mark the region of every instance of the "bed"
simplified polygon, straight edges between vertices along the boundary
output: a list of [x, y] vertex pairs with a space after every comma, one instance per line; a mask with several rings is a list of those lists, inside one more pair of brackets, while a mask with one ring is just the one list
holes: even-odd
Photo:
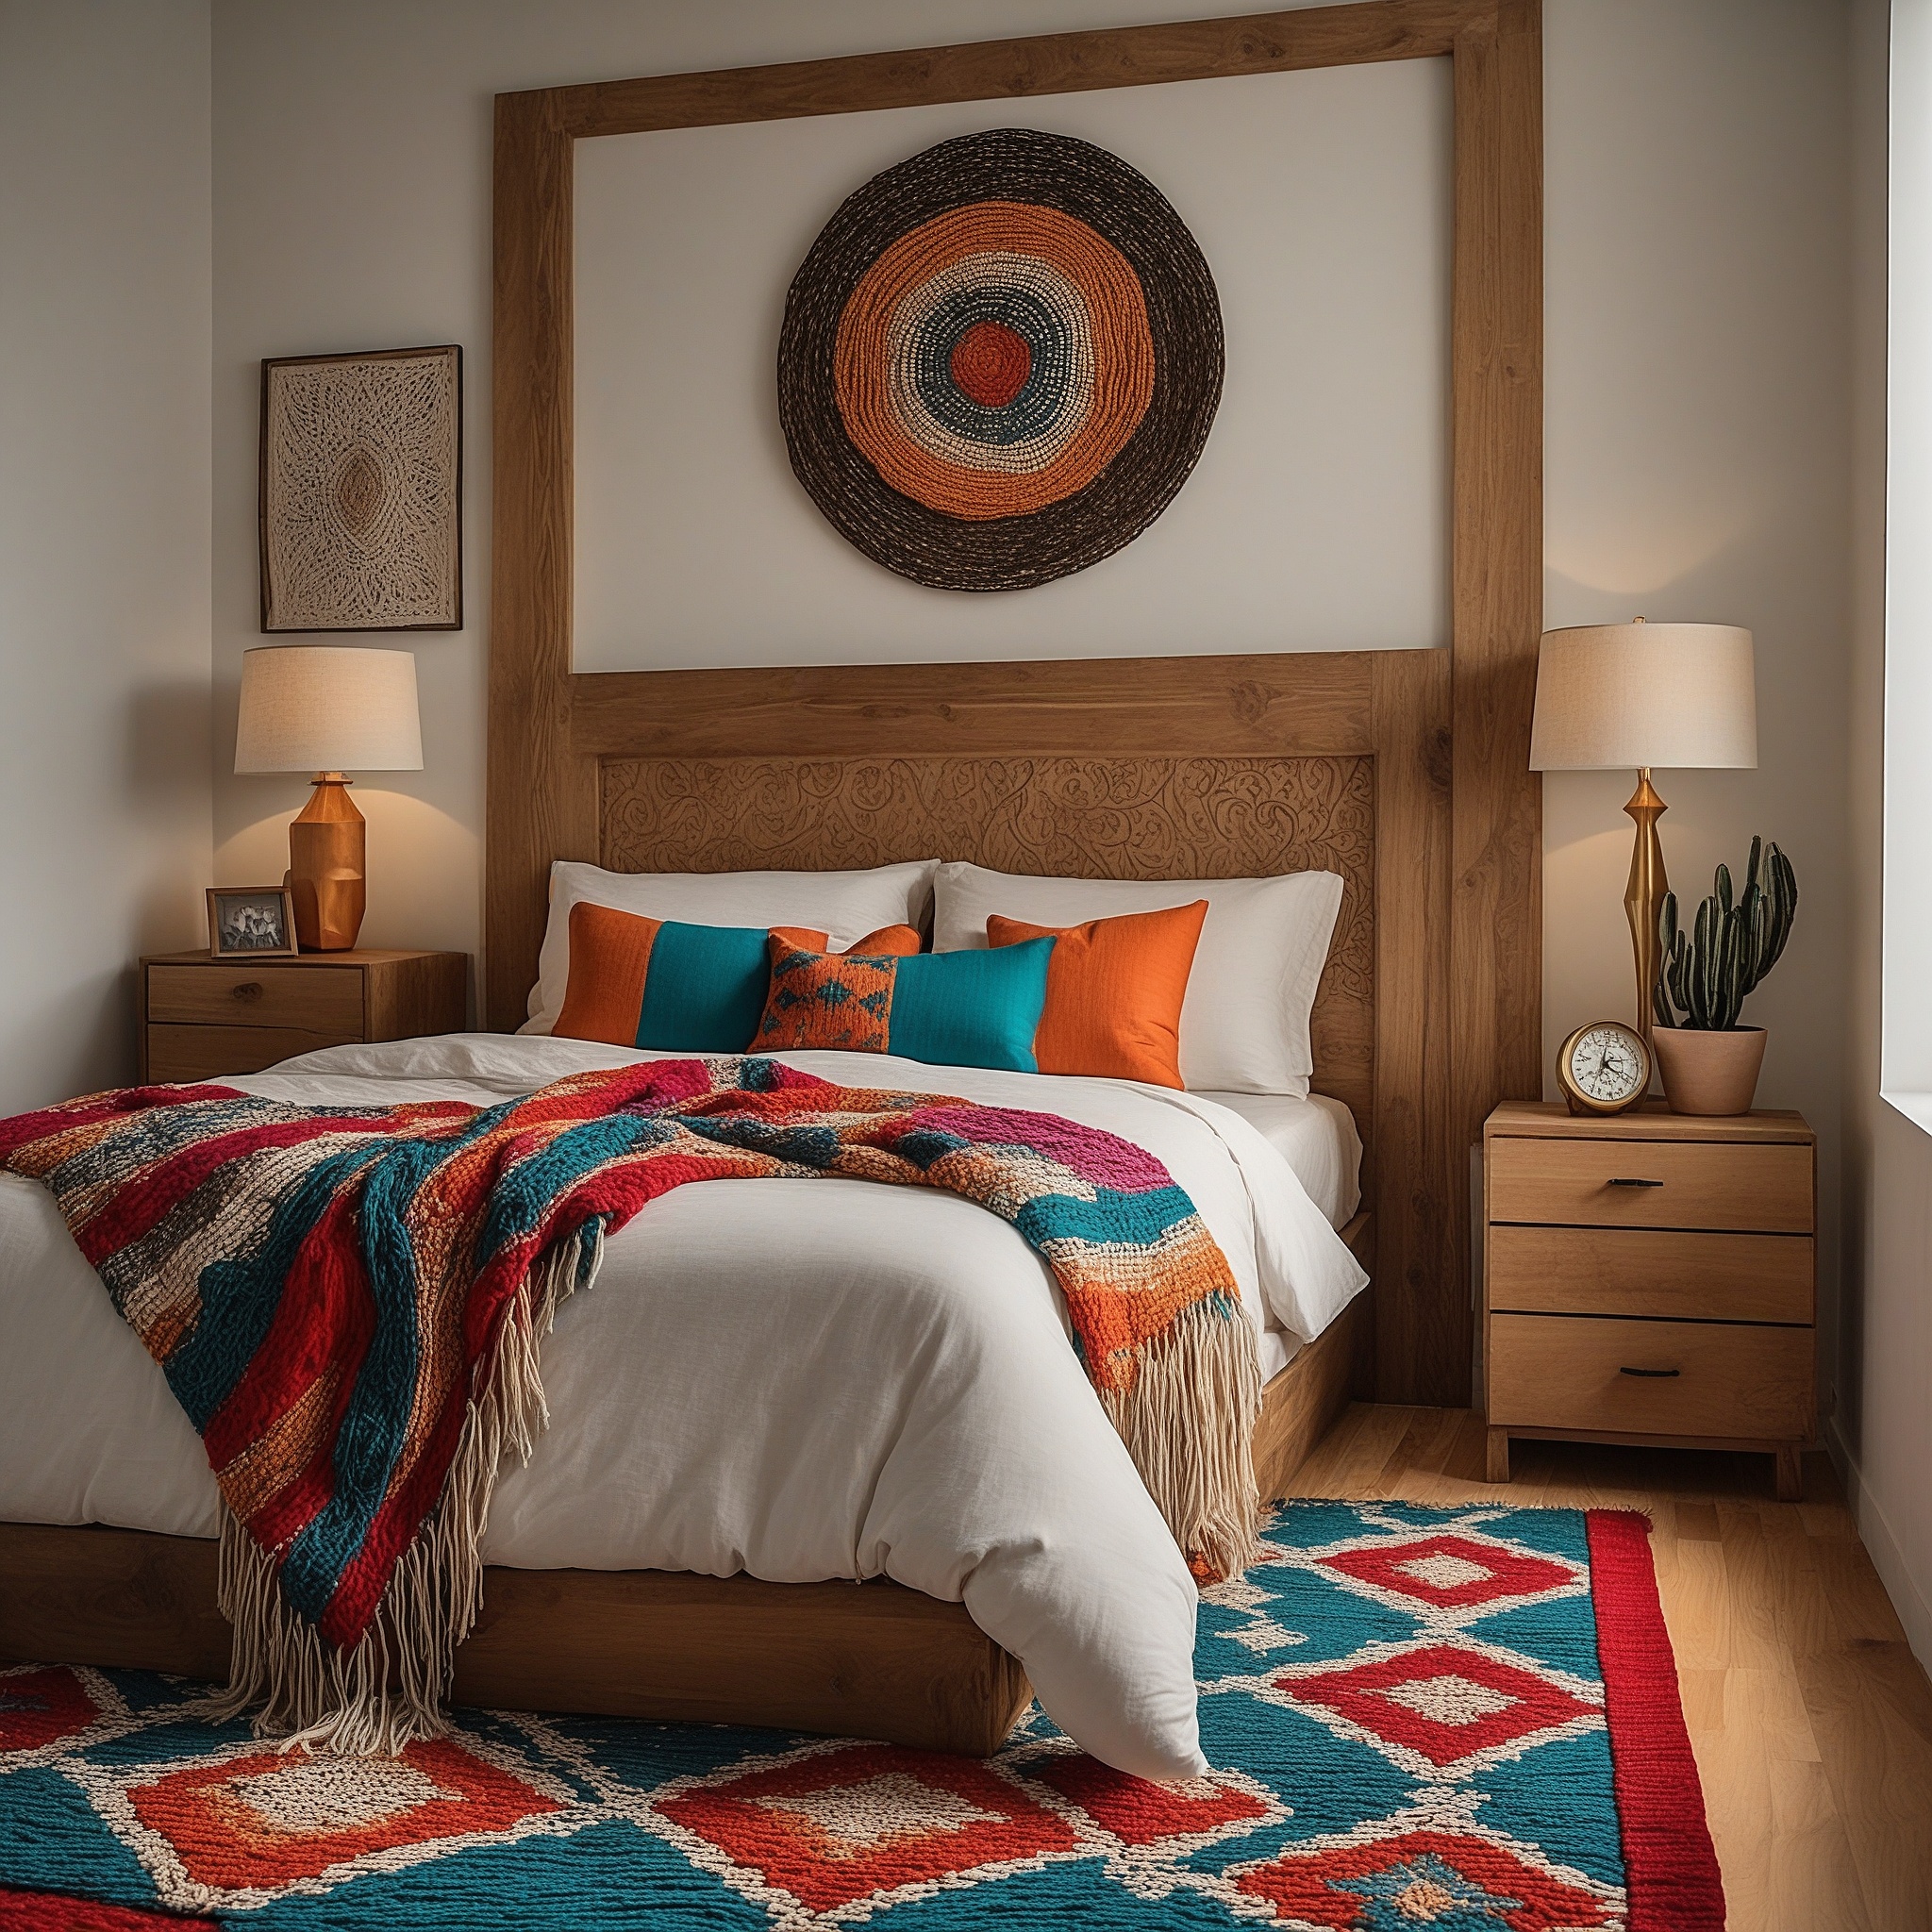
[[[938, 856], [1013, 872], [1100, 878], [1224, 878], [1329, 869], [1347, 890], [1312, 1017], [1314, 1114], [1341, 1108], [1359, 1138], [1358, 1207], [1338, 1237], [1374, 1281], [1314, 1334], [1281, 1340], [1253, 1441], [1263, 1494], [1276, 1493], [1354, 1389], [1392, 1401], [1466, 1401], [1470, 1354], [1464, 1147], [1494, 1099], [1539, 1084], [1537, 791], [1524, 757], [1539, 618], [1537, 33], [1533, 5], [1388, 3], [715, 76], [681, 76], [499, 97], [497, 125], [494, 497], [483, 1021], [497, 1043], [525, 1018], [555, 859], [590, 860], [617, 871], [832, 870]], [[570, 664], [570, 158], [574, 141], [607, 132], [1431, 54], [1454, 55], [1457, 91], [1454, 648], [1306, 656], [579, 674]], [[817, 1578], [582, 1565], [582, 1552], [559, 1542], [487, 1570], [480, 1622], [458, 1654], [454, 1696], [466, 1703], [772, 1724], [980, 1753], [994, 1749], [1032, 1693], [1022, 1653], [1071, 1715], [1080, 1696], [1022, 1629], [1003, 1647], [974, 1619], [964, 1574], [851, 1583], [863, 1559]], [[215, 1557], [190, 1510], [167, 1527], [116, 1524], [100, 1494], [37, 1465], [39, 1521], [0, 1524], [0, 1655], [223, 1674], [228, 1631], [213, 1607]], [[1282, 1151], [1322, 1138], [1309, 1114], [1205, 1103], [1152, 1132], [1226, 1150], [1244, 1124], [1250, 1166], [1286, 1177], [1303, 1201], [1349, 1193], [1345, 1173], [1297, 1182]], [[1140, 1709], [1110, 1742], [1104, 1710], [1075, 1720], [1111, 1761], [1155, 1774], [1182, 1774], [1191, 1762], [1170, 1716]], [[0, 1223], [0, 1267], [23, 1241], [18, 1216]], [[508, 1477], [499, 1534], [515, 1534], [518, 1477]], [[339, 1065], [323, 1077], [410, 1077]], [[0, 1460], [16, 1474], [31, 1459], [17, 1443]], [[1148, 1574], [1150, 1604], [1180, 1586]]]
[[[502, 1572], [754, 1577], [780, 1587], [888, 1576], [925, 1600], [956, 1605], [1024, 1668], [1057, 1720], [1104, 1757], [1158, 1775], [1192, 1772], [1192, 1580], [1074, 1360], [1050, 1274], [1009, 1226], [957, 1197], [848, 1181], [727, 1181], [672, 1193], [608, 1241], [596, 1285], [564, 1304], [542, 1363], [553, 1421], [531, 1460], [500, 1480], [483, 1556]], [[0, 1512], [45, 1524], [98, 1522], [180, 1541], [219, 1535], [218, 1495], [199, 1440], [74, 1246], [45, 1191], [9, 1175], [0, 1185], [0, 1316], [15, 1341], [0, 1364]], [[792, 1053], [787, 1062], [842, 1085], [911, 1086], [1005, 1107], [1023, 1103], [1116, 1132], [1157, 1154], [1183, 1182], [1232, 1265], [1265, 1362], [1280, 1366], [1352, 1305], [1366, 1276], [1275, 1148], [1227, 1108], [1134, 1083], [997, 1073], [844, 1053]], [[651, 1058], [581, 1041], [460, 1037], [325, 1051], [234, 1084], [257, 1095], [324, 1105], [446, 1098], [488, 1104], [572, 1073]]]
[[[1189, 1675], [1194, 1588], [1067, 1349], [1041, 1266], [1008, 1226], [968, 1204], [847, 1182], [728, 1182], [666, 1199], [611, 1241], [597, 1287], [566, 1307], [544, 1360], [555, 1422], [528, 1469], [505, 1476], [492, 1515], [481, 1623], [458, 1654], [455, 1696], [486, 1705], [754, 1722], [988, 1752], [1033, 1694], [1096, 1756], [1150, 1775], [1198, 1770]], [[1342, 878], [1341, 907], [1310, 1016], [1312, 1093], [1191, 1095], [1130, 1083], [937, 1067], [850, 1054], [788, 1056], [828, 1078], [916, 1087], [1086, 1120], [1154, 1151], [1189, 1191], [1241, 1281], [1268, 1385], [1253, 1447], [1263, 1494], [1276, 1493], [1350, 1394], [1373, 1374], [1370, 1294], [1382, 1162], [1414, 1119], [1422, 1030], [1405, 1041], [1399, 1016], [1430, 1013], [1429, 954], [1388, 945], [1389, 852], [1425, 856], [1440, 788], [1400, 785], [1403, 755], [1424, 756], [1440, 658], [1395, 654], [1367, 668], [1414, 703], [1385, 706], [1388, 752], [1255, 756], [795, 759], [660, 756], [601, 759], [599, 861], [617, 873], [734, 871], [751, 858], [807, 872], [933, 854], [1042, 872], [1208, 877], [1327, 870]], [[223, 1673], [227, 1627], [214, 1611], [214, 1491], [196, 1441], [39, 1191], [8, 1176], [0, 1198], [0, 1316], [20, 1341], [0, 1367], [0, 1654]], [[476, 1036], [329, 1050], [235, 1085], [290, 1100], [497, 1099], [625, 1051], [539, 1037]], [[1014, 1282], [1036, 1343], [1016, 1357], [1009, 1334], [960, 1331], [994, 1366], [954, 1387], [908, 1338], [962, 1278]], [[679, 1429], [628, 1432], [597, 1377], [611, 1359], [656, 1365], [639, 1392], [696, 1390]], [[759, 1334], [776, 1257], [791, 1268], [787, 1305], [829, 1367]], [[786, 1483], [789, 1469], [841, 1469], [815, 1507]], [[925, 1411], [956, 1420], [924, 1447], [902, 1442]], [[967, 1466], [985, 1487], [953, 1494], [936, 1474]], [[1112, 689], [1178, 668], [1120, 665]], [[955, 1271], [908, 1270], [908, 1255], [945, 1254]], [[737, 1245], [720, 1265], [718, 1228], [729, 1222]], [[1398, 1208], [1392, 1248], [1415, 1239]], [[1082, 1473], [1042, 1491], [1043, 1469]], [[842, 1417], [828, 1437], [815, 1404]], [[855, 1269], [854, 1228], [872, 1259]]]

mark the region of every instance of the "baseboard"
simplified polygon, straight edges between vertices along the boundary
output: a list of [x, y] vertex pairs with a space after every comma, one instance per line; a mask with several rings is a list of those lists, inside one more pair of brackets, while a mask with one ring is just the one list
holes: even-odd
[[1932, 1608], [1911, 1574], [1884, 1513], [1866, 1487], [1857, 1460], [1840, 1432], [1837, 1418], [1833, 1416], [1823, 1430], [1824, 1443], [1843, 1481], [1850, 1508], [1861, 1539], [1906, 1632], [1910, 1648], [1928, 1674], [1932, 1674]]

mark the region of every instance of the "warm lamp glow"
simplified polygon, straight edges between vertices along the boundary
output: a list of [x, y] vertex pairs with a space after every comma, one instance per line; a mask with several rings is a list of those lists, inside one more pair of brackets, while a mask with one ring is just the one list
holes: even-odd
[[1544, 632], [1541, 646], [1530, 761], [1531, 770], [1710, 768], [1755, 768], [1757, 763], [1753, 640], [1749, 630], [1722, 625], [1639, 622], [1630, 624], [1579, 626]]
[[1632, 936], [1639, 1032], [1650, 1036], [1654, 993], [1661, 964], [1657, 916], [1669, 885], [1656, 823], [1667, 808], [1651, 784], [1652, 768], [1755, 768], [1757, 763], [1753, 638], [1746, 628], [1710, 624], [1648, 623], [1641, 617], [1630, 624], [1579, 626], [1545, 632], [1541, 641], [1530, 760], [1532, 771], [1636, 768], [1638, 787], [1624, 808], [1637, 826], [1624, 905]]
[[235, 761], [237, 774], [297, 772], [420, 770], [423, 766], [415, 660], [409, 652], [355, 647], [260, 647], [244, 652]]
[[345, 771], [421, 770], [423, 764], [414, 657], [408, 652], [354, 647], [261, 647], [244, 652], [235, 763], [237, 774], [313, 773], [316, 786], [308, 805], [290, 826], [291, 864], [287, 877], [293, 895], [297, 938], [303, 949], [335, 951], [355, 946], [366, 906], [366, 825], [347, 792]]

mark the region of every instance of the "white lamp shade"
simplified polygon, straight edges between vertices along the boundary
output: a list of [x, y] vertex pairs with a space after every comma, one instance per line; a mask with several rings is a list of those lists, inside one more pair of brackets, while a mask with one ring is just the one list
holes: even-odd
[[244, 652], [234, 770], [239, 774], [420, 770], [423, 766], [415, 661], [412, 653], [369, 647], [259, 647]]
[[1537, 771], [1613, 768], [1755, 768], [1757, 762], [1753, 639], [1748, 629], [1718, 624], [1641, 623], [1579, 626], [1544, 632], [1541, 644], [1529, 768]]

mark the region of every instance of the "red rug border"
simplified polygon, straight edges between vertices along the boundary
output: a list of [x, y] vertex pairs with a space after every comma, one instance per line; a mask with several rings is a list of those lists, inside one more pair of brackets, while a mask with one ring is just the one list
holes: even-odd
[[1591, 1591], [1626, 1877], [1629, 1932], [1725, 1932], [1725, 1907], [1721, 1872], [1709, 1833], [1701, 1783], [1682, 1708], [1674, 1649], [1664, 1622], [1650, 1545], [1651, 1520], [1637, 1511], [1591, 1509], [1586, 1512]]
[[185, 1916], [157, 1908], [128, 1907], [94, 1901], [77, 1895], [0, 1884], [0, 1932], [224, 1932], [219, 1921], [206, 1917]]

